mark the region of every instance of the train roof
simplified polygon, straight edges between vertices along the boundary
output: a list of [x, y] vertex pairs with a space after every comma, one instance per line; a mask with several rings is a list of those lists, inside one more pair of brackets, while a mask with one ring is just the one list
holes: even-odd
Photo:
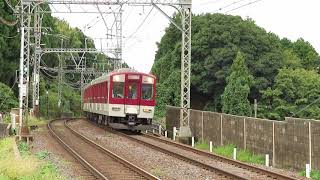
[[150, 74], [142, 73], [130, 68], [120, 68], [122, 69], [118, 69], [108, 73], [104, 74], [101, 76], [93, 80], [84, 87], [85, 90], [88, 86], [90, 86], [96, 84], [97, 84], [106, 80], [109, 76], [121, 74], [139, 74], [151, 77], [156, 78], [154, 75]]

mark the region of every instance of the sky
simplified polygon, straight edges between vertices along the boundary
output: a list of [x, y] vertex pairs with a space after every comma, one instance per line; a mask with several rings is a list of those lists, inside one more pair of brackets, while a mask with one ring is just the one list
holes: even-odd
[[[320, 1], [314, 0], [220, 0], [193, 0], [192, 12], [196, 14], [207, 13], [221, 13], [233, 15], [238, 15], [244, 18], [249, 17], [255, 21], [257, 25], [264, 28], [269, 32], [273, 32], [281, 38], [286, 37], [291, 40], [294, 41], [301, 37], [310, 42], [317, 51], [320, 52], [320, 23], [319, 23], [320, 12], [317, 7], [320, 7]], [[169, 25], [169, 20], [156, 9], [149, 6], [142, 7], [140, 6], [125, 6], [122, 8], [123, 18], [123, 60], [131, 67], [139, 71], [147, 73], [151, 70], [157, 48], [156, 42], [160, 42], [161, 38], [164, 34], [166, 29]], [[54, 13], [53, 16], [66, 20], [72, 27], [77, 27], [83, 31], [86, 35], [94, 39], [97, 48], [105, 49], [115, 47], [116, 41], [108, 39], [106, 34], [113, 34], [116, 32], [110, 32], [111, 27], [114, 20], [114, 15], [105, 13], [102, 19], [100, 14], [72, 14]], [[89, 6], [78, 6], [71, 6], [72, 11], [88, 11], [97, 9], [97, 7]], [[105, 12], [118, 11], [117, 7], [99, 6], [100, 11]], [[170, 16], [176, 11], [173, 7], [160, 6]], [[61, 6], [56, 5], [51, 9], [61, 11], [67, 10], [65, 6]]]

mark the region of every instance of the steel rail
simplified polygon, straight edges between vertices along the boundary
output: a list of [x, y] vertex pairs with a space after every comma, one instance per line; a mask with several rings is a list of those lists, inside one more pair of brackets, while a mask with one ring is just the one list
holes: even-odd
[[295, 178], [278, 173], [271, 171], [266, 170], [255, 166], [251, 165], [235, 160], [221, 156], [216, 154], [210, 153], [206, 151], [197, 149], [187, 145], [175, 142], [171, 140], [161, 139], [163, 138], [155, 137], [154, 135], [150, 135], [143, 133], [142, 133], [144, 137], [150, 138], [160, 142], [180, 148], [188, 151], [193, 152], [199, 155], [201, 155], [214, 159], [218, 159], [219, 161], [239, 167], [243, 169], [251, 170], [251, 171], [259, 173], [270, 176], [276, 179], [282, 180], [287, 179], [295, 180], [297, 178]]
[[48, 126], [49, 131], [55, 139], [59, 140], [58, 141], [64, 148], [65, 149], [80, 162], [91, 174], [100, 179], [104, 179], [107, 180], [108, 178], [106, 177], [82, 157], [66, 143], [57, 135], [51, 126], [51, 123], [58, 120], [64, 120], [62, 119], [55, 119], [50, 121], [47, 126]]
[[247, 180], [247, 178], [231, 173], [222, 169], [205, 164], [201, 162], [184, 156], [174, 152], [168, 150], [143, 141], [127, 135], [123, 133], [116, 131], [113, 130], [107, 127], [104, 127], [98, 126], [110, 132], [121, 136], [134, 141], [140, 144], [142, 144], [146, 146], [161, 152], [173, 157], [175, 157], [181, 160], [188, 162], [204, 169], [208, 170], [212, 172], [215, 172], [220, 175], [228, 177], [232, 179], [245, 180]]
[[139, 174], [144, 177], [151, 180], [158, 180], [159, 178], [151, 174], [137, 166], [124, 159], [108, 150], [93, 141], [82, 135], [78, 132], [73, 129], [68, 125], [68, 121], [75, 120], [77, 119], [71, 119], [69, 120], [65, 120], [65, 122], [64, 123], [66, 128], [67, 128], [74, 134], [90, 144], [91, 144], [104, 153], [111, 157], [115, 160], [126, 166], [128, 168]]

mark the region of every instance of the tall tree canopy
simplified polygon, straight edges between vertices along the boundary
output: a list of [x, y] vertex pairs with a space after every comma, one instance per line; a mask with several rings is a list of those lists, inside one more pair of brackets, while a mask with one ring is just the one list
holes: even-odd
[[[316, 70], [320, 61], [318, 54], [310, 44], [302, 39], [293, 42], [285, 38], [281, 39], [276, 35], [257, 26], [253, 20], [249, 19], [243, 19], [239, 16], [235, 16], [219, 14], [203, 14], [192, 16], [192, 42], [191, 99], [191, 107], [197, 109], [202, 109], [214, 111], [222, 111], [222, 101], [221, 97], [227, 84], [226, 80], [232, 64], [239, 50], [244, 54], [249, 72], [253, 77], [251, 88], [249, 95], [249, 102], [253, 102], [254, 98], [258, 100], [260, 107], [260, 115], [264, 117], [267, 111], [262, 108], [266, 103], [262, 95], [261, 91], [271, 88], [275, 83], [275, 79], [280, 69], [284, 68]], [[152, 68], [152, 72], [157, 76], [159, 87], [172, 81], [172, 77], [176, 77], [175, 83], [180, 81], [177, 75], [180, 71], [181, 41], [181, 33], [172, 23], [166, 30], [165, 34], [158, 45], [158, 50], [155, 56], [155, 61]], [[179, 98], [177, 93], [170, 93], [170, 95], [165, 97], [159, 95], [156, 102], [164, 102], [171, 105], [179, 105]], [[170, 84], [171, 91], [180, 91], [180, 83]], [[169, 90], [165, 88], [159, 88], [158, 91], [160, 95]], [[161, 107], [157, 107], [157, 111], [163, 112], [165, 109]], [[179, 21], [179, 16], [175, 16], [175, 20]]]
[[251, 110], [250, 101], [249, 103], [248, 97], [250, 90], [250, 85], [252, 82], [253, 77], [250, 74], [245, 63], [245, 60], [241, 52], [238, 52], [236, 57], [231, 67], [231, 72], [229, 76], [227, 78], [227, 85], [225, 88], [222, 98], [222, 111], [225, 113], [246, 116], [251, 116], [252, 111]]
[[320, 119], [320, 76], [318, 72], [313, 70], [284, 68], [285, 69], [281, 69], [275, 80], [275, 84], [272, 88], [268, 88], [262, 92], [266, 108], [265, 107], [264, 113], [265, 117], [273, 119], [282, 119], [285, 117], [293, 116], [298, 117], [315, 118]]
[[15, 96], [11, 88], [4, 84], [0, 82], [0, 112], [10, 112], [10, 109], [18, 106], [18, 100]]

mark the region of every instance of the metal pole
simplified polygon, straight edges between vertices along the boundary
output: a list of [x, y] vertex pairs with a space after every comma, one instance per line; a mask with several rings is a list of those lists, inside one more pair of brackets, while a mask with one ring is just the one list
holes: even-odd
[[257, 99], [254, 99], [254, 117], [257, 118], [257, 105], [258, 107], [257, 103]]
[[191, 132], [189, 122], [189, 113], [188, 109], [190, 108], [190, 87], [191, 65], [191, 21], [192, 15], [191, 11], [191, 0], [180, 0], [180, 3], [184, 4], [185, 3], [190, 3], [190, 4], [185, 5], [181, 5], [181, 9], [182, 29], [182, 41], [181, 64], [181, 104], [180, 127], [180, 131], [179, 136], [184, 137], [189, 137], [191, 136]]
[[30, 48], [30, 36], [31, 8], [31, 4], [32, 3], [21, 0], [20, 15], [21, 39], [20, 56], [19, 87], [19, 124], [20, 128], [19, 133], [21, 133], [21, 128], [23, 125], [24, 116], [28, 116], [28, 94], [29, 74], [29, 70]]
[[40, 12], [40, 6], [38, 5], [34, 5], [36, 6], [34, 12], [34, 59], [33, 64], [34, 68], [33, 69], [33, 90], [32, 92], [33, 96], [33, 100], [32, 102], [34, 115], [35, 117], [39, 117], [39, 89], [40, 73], [41, 49], [40, 45], [41, 43], [41, 28], [42, 18], [40, 15], [39, 10]]
[[25, 92], [26, 90], [24, 86], [23, 79], [23, 71], [24, 51], [24, 35], [25, 37], [24, 31], [24, 27], [21, 27], [21, 38], [20, 55], [20, 65], [19, 82], [19, 124], [20, 128], [22, 127], [23, 111], [23, 96], [24, 96], [26, 92]]
[[48, 112], [49, 108], [49, 103], [48, 94], [48, 90], [47, 89], [46, 94], [47, 108], [47, 118], [49, 119], [48, 113], [49, 114]]

